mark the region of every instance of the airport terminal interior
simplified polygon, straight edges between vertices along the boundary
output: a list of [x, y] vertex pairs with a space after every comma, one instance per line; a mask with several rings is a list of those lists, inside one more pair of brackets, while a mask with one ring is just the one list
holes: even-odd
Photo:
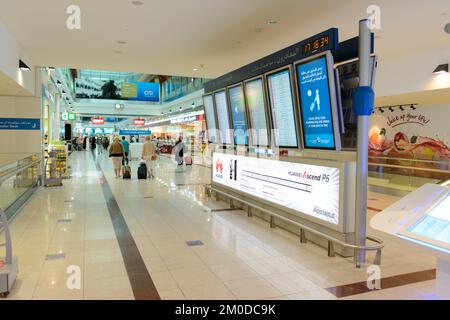
[[315, 0], [232, 0], [138, 1], [0, 0], [0, 300], [450, 300], [450, 6], [448, 0], [377, 0]]

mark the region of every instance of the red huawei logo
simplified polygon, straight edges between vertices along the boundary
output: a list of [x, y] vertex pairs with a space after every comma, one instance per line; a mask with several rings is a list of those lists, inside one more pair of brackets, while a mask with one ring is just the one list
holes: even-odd
[[216, 165], [216, 172], [219, 173], [219, 172], [222, 173], [223, 171], [223, 163], [219, 160], [217, 160]]

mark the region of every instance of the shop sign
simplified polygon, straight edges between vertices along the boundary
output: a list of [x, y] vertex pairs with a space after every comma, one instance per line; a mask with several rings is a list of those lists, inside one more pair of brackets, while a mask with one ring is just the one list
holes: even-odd
[[145, 125], [145, 120], [141, 119], [134, 119], [133, 123], [135, 123], [133, 124], [137, 126], [141, 126]]
[[187, 117], [179, 118], [170, 120], [170, 124], [176, 124], [188, 122], [192, 122], [197, 120], [197, 116], [189, 116]]
[[62, 120], [65, 121], [75, 121], [76, 119], [76, 114], [74, 113], [69, 113], [65, 112], [63, 113], [62, 114]]
[[103, 125], [104, 123], [104, 119], [102, 118], [93, 118], [92, 121], [93, 124], [98, 125]]
[[151, 131], [149, 130], [132, 130], [122, 129], [119, 131], [119, 135], [131, 135], [135, 136], [140, 135], [151, 135]]

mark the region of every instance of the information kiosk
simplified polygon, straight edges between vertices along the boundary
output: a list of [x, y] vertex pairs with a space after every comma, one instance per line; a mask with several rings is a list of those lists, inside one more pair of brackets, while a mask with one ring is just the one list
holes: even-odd
[[400, 241], [408, 243], [416, 250], [420, 250], [433, 255], [437, 256], [436, 293], [438, 299], [450, 299], [450, 187], [431, 184], [426, 184], [376, 215], [372, 218], [370, 223], [373, 228], [383, 232]]

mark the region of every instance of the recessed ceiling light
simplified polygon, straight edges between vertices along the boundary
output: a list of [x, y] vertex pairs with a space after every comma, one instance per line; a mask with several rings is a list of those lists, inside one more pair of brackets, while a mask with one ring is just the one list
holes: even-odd
[[262, 28], [257, 27], [257, 29], [256, 27], [254, 31], [257, 33], [261, 33], [262, 32]]
[[121, 40], [117, 41], [118, 44], [125, 44], [128, 42]]
[[193, 71], [198, 71], [198, 68], [193, 68]]
[[141, 1], [132, 1], [131, 3], [134, 5], [138, 6], [143, 5], [143, 2]]
[[123, 52], [121, 51], [115, 51], [115, 54], [121, 54]]
[[274, 19], [268, 19], [267, 22], [268, 25], [274, 25], [278, 24], [278, 21]]
[[22, 60], [19, 60], [19, 67], [20, 69], [25, 71], [29, 71], [31, 70], [29, 66], [28, 68], [28, 64], [27, 66]]

